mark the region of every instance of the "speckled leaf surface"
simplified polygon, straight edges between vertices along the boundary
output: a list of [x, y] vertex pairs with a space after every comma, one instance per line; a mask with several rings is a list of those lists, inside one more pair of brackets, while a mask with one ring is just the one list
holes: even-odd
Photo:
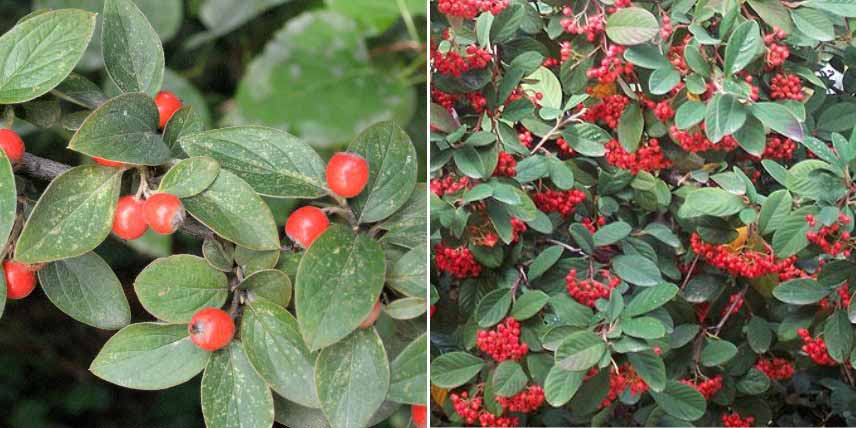
[[94, 109], [108, 100], [99, 87], [95, 83], [84, 77], [76, 73], [72, 73], [50, 92], [61, 99], [78, 105], [88, 109]]
[[219, 161], [223, 168], [228, 169], [246, 181], [260, 194], [276, 197], [305, 198], [320, 197], [326, 193], [324, 177], [325, 165], [321, 158], [312, 148], [295, 137], [281, 130], [256, 126], [246, 126], [220, 129], [183, 136], [179, 141], [184, 151], [191, 156], [209, 156]]
[[427, 263], [427, 248], [421, 247], [416, 247], [406, 253], [391, 265], [387, 275], [387, 281], [390, 287], [405, 295], [413, 297], [424, 297], [426, 290], [426, 280], [428, 268]]
[[209, 264], [216, 269], [225, 272], [230, 272], [234, 266], [234, 262], [233, 249], [231, 245], [227, 246], [215, 239], [207, 239], [203, 242], [202, 251], [204, 257]]
[[163, 81], [165, 61], [163, 47], [159, 36], [146, 17], [131, 0], [106, 0], [104, 4], [102, 30], [102, 50], [106, 71], [115, 84], [125, 92], [141, 92], [154, 96], [161, 88]]
[[134, 287], [137, 297], [144, 308], [158, 319], [173, 323], [188, 323], [197, 311], [206, 307], [221, 307], [226, 301], [229, 291], [227, 278], [223, 273], [213, 268], [202, 258], [191, 255], [175, 255], [165, 258], [157, 259], [146, 267], [137, 277], [134, 283]]
[[17, 202], [17, 193], [14, 175], [10, 161], [3, 150], [0, 150], [0, 248], [4, 247], [9, 237], [15, 221]]
[[228, 119], [229, 123], [258, 123], [286, 130], [300, 137], [313, 146], [330, 146], [350, 139], [369, 124], [384, 120], [396, 120], [405, 124], [412, 114], [415, 95], [415, 91], [392, 70], [376, 67], [371, 63], [367, 48], [353, 19], [328, 11], [304, 13], [286, 23], [267, 45], [262, 53], [251, 62], [237, 90], [236, 99], [237, 108]]
[[160, 390], [184, 383], [195, 376], [205, 368], [211, 354], [196, 347], [189, 338], [186, 324], [139, 323], [123, 328], [106, 343], [95, 359], [90, 367], [90, 371], [103, 380], [128, 388], [147, 390]]
[[319, 409], [302, 406], [274, 394], [275, 412], [275, 421], [287, 427], [316, 428], [328, 428], [329, 426], [323, 412]]
[[121, 169], [98, 166], [80, 166], [69, 170], [56, 178], [47, 188], [29, 216], [16, 245], [15, 259], [20, 262], [29, 264], [53, 261], [85, 254], [99, 245], [110, 233], [117, 201], [119, 196], [121, 173]]
[[261, 270], [247, 277], [241, 282], [240, 287], [247, 291], [247, 296], [250, 302], [264, 301], [276, 304], [282, 307], [287, 307], [291, 300], [291, 296], [293, 287], [290, 279], [286, 273], [275, 269]]
[[69, 142], [69, 149], [88, 155], [125, 163], [145, 165], [161, 165], [170, 159], [170, 151], [157, 132], [159, 114], [153, 100], [143, 93], [129, 93], [112, 98], [90, 114]]
[[427, 221], [427, 200], [426, 196], [427, 187], [425, 183], [417, 183], [407, 202], [395, 213], [380, 224], [379, 228], [387, 231], [379, 240], [385, 244], [390, 244], [411, 249], [424, 246], [427, 239], [425, 232]]
[[201, 394], [201, 407], [207, 428], [270, 428], [274, 421], [274, 406], [271, 391], [251, 365], [240, 342], [233, 341], [230, 345], [215, 353], [205, 370], [202, 381]]
[[302, 335], [310, 350], [317, 350], [333, 344], [347, 336], [368, 316], [378, 299], [384, 283], [385, 271], [384, 254], [379, 244], [365, 235], [355, 235], [347, 226], [336, 224], [330, 226], [309, 248], [301, 260], [296, 277], [295, 298], [296, 311]]
[[316, 362], [315, 375], [321, 407], [331, 426], [339, 428], [363, 428], [367, 426], [373, 414], [383, 403], [389, 387], [390, 371], [387, 355], [380, 338], [374, 328], [358, 330], [342, 341], [321, 351]]
[[277, 265], [281, 251], [277, 250], [258, 251], [246, 248], [241, 246], [237, 246], [234, 253], [234, 259], [236, 264], [242, 269], [244, 276], [248, 276], [258, 271], [263, 270], [272, 269]]
[[46, 93], [55, 87], [67, 77], [78, 63], [91, 39], [95, 28], [96, 14], [74, 9], [65, 9], [43, 13], [21, 22], [0, 37], [0, 57], [3, 65], [0, 69], [0, 104], [11, 104], [29, 101]]
[[97, 254], [90, 252], [81, 256], [50, 263], [38, 272], [39, 282], [44, 292], [55, 306], [79, 322], [98, 328], [109, 330], [117, 330], [128, 325], [131, 320], [131, 313], [129, 304], [119, 280], [109, 265]]
[[389, 400], [407, 404], [427, 405], [426, 386], [428, 382], [426, 357], [427, 353], [427, 342], [426, 333], [416, 338], [401, 351], [392, 362], [390, 368], [391, 377], [388, 395]]
[[361, 194], [351, 200], [351, 205], [360, 223], [370, 223], [382, 220], [393, 214], [407, 202], [415, 188], [418, 167], [415, 149], [407, 133], [394, 123], [384, 122], [372, 126], [359, 135], [348, 147], [348, 151], [359, 154], [367, 160], [370, 172], [368, 182]]
[[197, 109], [190, 105], [186, 105], [173, 114], [168, 122], [163, 132], [163, 139], [165, 143], [170, 149], [173, 157], [180, 158], [187, 157], [180, 145], [179, 140], [182, 136], [205, 131], [205, 124]]
[[219, 176], [208, 189], [197, 195], [182, 200], [187, 211], [195, 218], [225, 239], [245, 247], [256, 250], [271, 250], [280, 248], [279, 235], [270, 209], [245, 181], [228, 171], [221, 169]]
[[168, 171], [162, 179], [159, 185], [158, 191], [172, 194], [179, 198], [185, 198], [197, 195], [209, 187], [215, 180], [218, 176], [220, 171], [220, 164], [215, 160], [208, 157], [193, 157], [179, 162]]
[[303, 406], [316, 408], [320, 407], [314, 379], [314, 371], [315, 355], [311, 354], [301, 338], [296, 319], [282, 307], [271, 303], [258, 301], [246, 306], [241, 327], [241, 336], [247, 356], [260, 375], [265, 379], [274, 391], [287, 399]]

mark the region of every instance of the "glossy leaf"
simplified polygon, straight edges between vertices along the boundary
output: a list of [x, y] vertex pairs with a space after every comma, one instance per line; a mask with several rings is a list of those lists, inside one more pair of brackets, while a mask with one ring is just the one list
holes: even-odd
[[389, 391], [387, 399], [393, 401], [407, 404], [428, 405], [425, 388], [428, 383], [428, 377], [426, 360], [428, 344], [427, 334], [422, 334], [411, 341], [395, 358], [390, 365], [390, 371], [391, 375]]
[[193, 157], [193, 158], [182, 160], [172, 167], [163, 177], [159, 185], [158, 192], [168, 193], [180, 198], [186, 198], [197, 195], [205, 190], [215, 181], [219, 174], [220, 170], [220, 164], [215, 160], [208, 157]]
[[102, 49], [106, 71], [115, 84], [124, 92], [141, 92], [153, 97], [162, 87], [165, 62], [163, 49], [160, 38], [141, 10], [130, 0], [106, 0], [104, 4], [102, 30]]
[[223, 273], [213, 268], [202, 258], [190, 255], [176, 255], [156, 260], [146, 267], [137, 277], [134, 283], [134, 289], [143, 307], [158, 319], [173, 323], [188, 323], [196, 312], [207, 307], [219, 308], [225, 304], [229, 291], [228, 281]]

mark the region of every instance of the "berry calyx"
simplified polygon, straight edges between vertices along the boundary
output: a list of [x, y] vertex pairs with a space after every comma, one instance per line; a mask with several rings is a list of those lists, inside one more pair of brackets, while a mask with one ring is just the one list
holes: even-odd
[[341, 152], [333, 155], [327, 165], [326, 174], [326, 182], [331, 191], [335, 194], [346, 198], [350, 198], [358, 195], [364, 188], [367, 183], [369, 175], [369, 170], [367, 161], [362, 157], [356, 154]]
[[124, 167], [124, 163], [120, 162], [112, 161], [105, 159], [97, 157], [93, 157], [93, 161], [103, 166], [120, 168], [119, 167]]
[[120, 238], [126, 240], [133, 240], [142, 236], [148, 228], [147, 222], [144, 217], [144, 202], [132, 195], [128, 195], [119, 199], [114, 217], [112, 229], [114, 234]]
[[154, 99], [156, 105], [159, 112], [159, 127], [164, 128], [174, 113], [178, 111], [183, 106], [181, 99], [177, 97], [174, 93], [167, 91], [160, 91]]
[[374, 325], [378, 318], [382, 307], [381, 302], [377, 301], [372, 310], [365, 320], [359, 324], [359, 328], [368, 328]]
[[285, 231], [286, 235], [293, 241], [307, 249], [314, 241], [319, 236], [327, 229], [330, 223], [325, 213], [319, 208], [312, 206], [304, 206], [291, 213], [286, 222]]
[[17, 300], [25, 298], [34, 290], [36, 283], [36, 277], [35, 272], [30, 266], [9, 260], [3, 262], [3, 269], [5, 272], [5, 276], [7, 291], [7, 297], [13, 300]]
[[174, 233], [183, 222], [185, 217], [185, 211], [179, 198], [174, 195], [166, 193], [156, 193], [148, 198], [144, 203], [143, 208], [143, 213], [146, 223], [157, 233], [166, 235]]
[[197, 348], [212, 352], [220, 349], [224, 347], [233, 339], [235, 331], [235, 326], [234, 321], [229, 314], [220, 309], [208, 307], [198, 311], [192, 318], [189, 324], [188, 328], [191, 340]]
[[21, 161], [25, 152], [25, 146], [23, 141], [18, 134], [10, 129], [2, 128], [0, 131], [0, 147], [12, 163], [16, 163]]
[[412, 420], [417, 428], [424, 428], [427, 423], [427, 407], [419, 405], [411, 405], [411, 416]]

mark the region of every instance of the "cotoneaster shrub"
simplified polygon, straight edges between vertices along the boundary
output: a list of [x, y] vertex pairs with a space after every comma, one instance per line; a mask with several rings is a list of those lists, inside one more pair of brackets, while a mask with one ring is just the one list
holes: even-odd
[[432, 2], [431, 80], [432, 386], [434, 426], [681, 426], [854, 425], [856, 396], [853, 370], [856, 309], [849, 283], [856, 281], [852, 248], [856, 108], [852, 30], [856, 4], [850, 1], [702, 0], [650, 1], [610, 0], [439, 0]]
[[[118, 330], [94, 358], [89, 370], [104, 381], [132, 389], [157, 390], [173, 387], [202, 374], [200, 402], [205, 425], [210, 428], [268, 428], [276, 422], [293, 427], [365, 427], [383, 422], [400, 411], [413, 416], [405, 424], [424, 427], [426, 395], [426, 186], [417, 179], [418, 155], [409, 135], [391, 120], [369, 126], [328, 163], [309, 144], [281, 130], [258, 126], [238, 126], [208, 130], [193, 105], [186, 104], [164, 85], [164, 49], [149, 20], [131, 0], [105, 0], [100, 34], [96, 34], [96, 14], [76, 9], [39, 10], [27, 16], [0, 37], [0, 102], [3, 114], [0, 143], [0, 315], [9, 299], [22, 306], [38, 286], [58, 309], [79, 322], [102, 330]], [[195, 254], [176, 254], [156, 259], [135, 275], [132, 292], [148, 316], [132, 323], [131, 307], [115, 270], [95, 250], [111, 235], [125, 243], [141, 239], [148, 230], [163, 235], [178, 233], [197, 238]], [[26, 141], [14, 130], [41, 127], [69, 137], [67, 149], [81, 154], [84, 165], [67, 165], [26, 152]], [[110, 98], [88, 78], [72, 73], [93, 37], [100, 37], [105, 71], [119, 94]], [[295, 200], [284, 231], [277, 226], [270, 205], [272, 200]]]

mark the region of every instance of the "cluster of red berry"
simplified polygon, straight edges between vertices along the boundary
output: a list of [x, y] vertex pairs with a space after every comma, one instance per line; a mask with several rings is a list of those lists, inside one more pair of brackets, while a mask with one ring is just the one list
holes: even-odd
[[505, 428], [516, 428], [519, 423], [518, 417], [497, 416], [487, 411], [482, 409], [483, 402], [483, 398], [479, 395], [469, 398], [468, 392], [464, 391], [459, 394], [454, 393], [450, 395], [455, 411], [467, 425], [473, 425], [477, 422], [482, 427]]
[[774, 28], [772, 32], [764, 36], [764, 40], [766, 47], [766, 66], [767, 70], [771, 70], [784, 64], [790, 54], [789, 49], [786, 45], [777, 43], [786, 37], [786, 33], [782, 29]]
[[[605, 31], [605, 19], [603, 15], [598, 15], [588, 16], [584, 14], [575, 16], [572, 9], [568, 6], [563, 8], [562, 13], [566, 18], [560, 19], [560, 25], [566, 33], [578, 35], [585, 34], [588, 42], [593, 42]], [[585, 18], [585, 22], [581, 23], [579, 19], [581, 16]]]
[[575, 189], [566, 191], [554, 190], [548, 190], [535, 193], [531, 195], [533, 201], [540, 210], [546, 212], [558, 212], [566, 219], [575, 212], [576, 206], [582, 203], [586, 198], [585, 192]]
[[134, 195], [128, 195], [120, 198], [114, 215], [112, 230], [117, 237], [126, 240], [135, 240], [142, 236], [149, 228], [160, 234], [171, 234], [175, 232], [185, 219], [185, 211], [179, 198], [174, 195], [166, 193], [156, 193], [143, 200]]
[[465, 176], [457, 177], [450, 175], [446, 175], [440, 178], [435, 178], [430, 181], [430, 190], [438, 196], [442, 196], [446, 194], [453, 194], [462, 190], [470, 188], [472, 184], [470, 178]]
[[722, 308], [720, 316], [724, 317], [727, 315], [733, 315], [738, 313], [742, 307], [745, 301], [744, 295], [740, 293], [735, 293], [730, 295], [727, 304]]
[[681, 130], [673, 124], [670, 128], [669, 133], [672, 139], [684, 150], [691, 153], [716, 150], [725, 151], [731, 151], [735, 149], [739, 146], [738, 142], [730, 135], [724, 136], [719, 142], [715, 143], [709, 140], [704, 133], [705, 124], [701, 124], [697, 130]]
[[710, 400], [723, 386], [723, 375], [716, 375], [713, 377], [707, 378], [700, 382], [695, 382], [688, 379], [682, 379], [681, 382], [692, 387], [698, 391], [706, 400]]
[[652, 101], [648, 100], [649, 105], [648, 106], [649, 108], [653, 108], [655, 116], [662, 121], [666, 122], [670, 120], [674, 117], [675, 113], [674, 109], [672, 108], [670, 100], [666, 99], [655, 103]]
[[559, 137], [555, 142], [558, 149], [559, 153], [563, 159], [571, 157], [575, 155], [575, 151], [574, 150], [566, 139]]
[[734, 251], [727, 245], [716, 245], [705, 243], [697, 233], [692, 233], [691, 238], [691, 246], [694, 253], [711, 265], [727, 271], [731, 276], [741, 276], [747, 278], [756, 278], [770, 274], [777, 274], [781, 280], [791, 279], [800, 276], [803, 272], [795, 267], [796, 257], [792, 256], [783, 260], [778, 260], [770, 249], [768, 254], [743, 248], [742, 251]]
[[610, 385], [608, 393], [600, 405], [601, 408], [607, 407], [619, 397], [625, 390], [629, 388], [632, 395], [639, 395], [648, 391], [648, 386], [629, 363], [624, 363], [616, 370], [610, 372], [609, 381]]
[[431, 63], [438, 73], [455, 77], [459, 77], [464, 73], [472, 69], [483, 69], [492, 59], [491, 54], [487, 51], [472, 45], [467, 48], [467, 56], [465, 57], [453, 50], [443, 53], [436, 48], [431, 50]]
[[658, 140], [654, 138], [650, 138], [646, 143], [640, 145], [636, 151], [631, 153], [626, 151], [617, 139], [613, 139], [607, 142], [605, 146], [606, 153], [605, 158], [609, 164], [619, 168], [629, 170], [634, 176], [641, 171], [646, 171], [650, 172], [670, 167], [672, 162], [665, 157]]
[[767, 137], [765, 149], [761, 157], [765, 159], [777, 159], [786, 160], [792, 158], [797, 147], [797, 145], [792, 139], [773, 134]]
[[499, 14], [502, 10], [506, 8], [508, 4], [508, 0], [439, 0], [437, 4], [438, 12], [446, 15], [460, 17], [468, 19], [472, 19], [482, 12], [487, 11], [494, 15]]
[[[836, 256], [840, 255], [849, 256], [851, 252], [849, 241], [851, 236], [850, 232], [841, 229], [843, 225], [849, 224], [850, 218], [843, 214], [839, 214], [837, 222], [827, 226], [822, 226], [815, 231], [810, 231], [805, 234], [808, 241], [819, 247], [823, 252], [832, 256]], [[808, 213], [806, 220], [811, 228], [815, 228], [817, 224], [815, 217]]]
[[525, 222], [517, 218], [511, 218], [512, 233], [512, 237], [511, 242], [515, 242], [519, 240], [521, 234], [525, 232], [528, 228]]
[[620, 278], [612, 274], [609, 270], [605, 269], [600, 270], [597, 280], [594, 276], [578, 281], [576, 269], [571, 269], [566, 276], [566, 288], [571, 297], [581, 304], [590, 307], [594, 307], [597, 300], [603, 298], [608, 298], [611, 290], [617, 287], [621, 282]]
[[617, 81], [620, 76], [629, 76], [633, 74], [634, 67], [632, 63], [625, 62], [623, 58], [623, 54], [625, 50], [624, 46], [616, 45], [611, 45], [607, 50], [606, 55], [602, 58], [599, 66], [591, 68], [587, 72], [587, 76], [591, 79], [596, 79], [601, 83], [613, 83]]
[[807, 329], [801, 328], [797, 332], [804, 344], [801, 348], [816, 364], [820, 365], [833, 366], [837, 364], [828, 352], [825, 342], [821, 337], [813, 338]]
[[722, 422], [724, 427], [744, 428], [752, 427], [754, 422], [754, 417], [748, 416], [744, 418], [737, 412], [734, 412], [730, 414], [722, 414]]
[[835, 304], [831, 302], [829, 297], [825, 297], [818, 303], [822, 311], [823, 310], [830, 310], [836, 307], [841, 308], [849, 308], [851, 297], [849, 290], [849, 286], [846, 282], [836, 289], [836, 293], [838, 297], [838, 302]]
[[590, 106], [586, 109], [580, 117], [582, 120], [593, 123], [600, 122], [612, 129], [616, 128], [623, 112], [626, 106], [630, 103], [630, 99], [623, 95], [616, 94], [603, 97], [601, 101]]
[[520, 342], [520, 323], [512, 317], [507, 317], [504, 321], [497, 325], [495, 329], [489, 330], [479, 330], [477, 334], [477, 345], [480, 350], [490, 356], [494, 361], [499, 362], [508, 360], [519, 361], [528, 353], [528, 344]]
[[597, 229], [605, 225], [607, 221], [605, 217], [598, 216], [596, 220], [592, 220], [591, 218], [587, 218], [583, 219], [582, 225], [588, 229], [593, 235]]
[[514, 157], [510, 153], [504, 152], [500, 152], [498, 157], [498, 161], [495, 169], [493, 173], [494, 176], [499, 176], [512, 177], [516, 175], [516, 169], [517, 162]]
[[531, 148], [534, 141], [534, 137], [530, 131], [524, 128], [520, 127], [518, 131], [518, 139], [522, 145], [528, 148]]
[[520, 392], [510, 397], [496, 397], [496, 400], [504, 410], [511, 412], [528, 413], [534, 412], [542, 406], [545, 400], [545, 396], [544, 389], [539, 385], [531, 385]]
[[448, 247], [441, 243], [434, 247], [434, 260], [436, 268], [442, 272], [447, 272], [459, 279], [474, 277], [479, 277], [482, 267], [477, 263], [473, 254], [467, 247], [463, 246], [455, 248]]
[[792, 362], [782, 358], [760, 358], [755, 365], [756, 369], [766, 374], [770, 379], [777, 380], [783, 380], [791, 378], [794, 372], [794, 367]]
[[798, 101], [802, 101], [804, 97], [802, 84], [800, 79], [797, 75], [780, 73], [772, 77], [770, 84], [770, 98], [774, 100], [785, 99], [790, 99]]

